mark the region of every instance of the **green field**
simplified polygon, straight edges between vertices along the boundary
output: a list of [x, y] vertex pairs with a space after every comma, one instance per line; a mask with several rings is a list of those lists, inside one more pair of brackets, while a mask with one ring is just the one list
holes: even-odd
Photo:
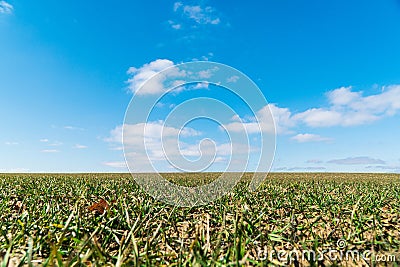
[[[333, 259], [328, 256], [293, 260], [292, 265], [352, 265], [371, 264], [379, 257], [377, 264], [398, 266], [400, 246], [400, 174], [373, 174], [271, 173], [257, 192], [250, 192], [247, 188], [249, 174], [245, 176], [232, 192], [218, 200], [205, 206], [190, 208], [173, 207], [154, 200], [140, 189], [129, 174], [0, 174], [0, 258], [3, 266], [34, 265], [55, 266], [153, 266], [157, 265], [194, 266], [283, 265], [287, 262], [277, 256], [278, 251], [321, 251], [325, 249], [368, 251], [372, 252], [369, 260], [360, 260]], [[213, 179], [219, 174], [167, 174], [167, 178], [180, 184], [196, 185]], [[102, 198], [107, 202], [109, 206], [102, 214], [88, 209]], [[389, 258], [393, 254], [397, 259]]]

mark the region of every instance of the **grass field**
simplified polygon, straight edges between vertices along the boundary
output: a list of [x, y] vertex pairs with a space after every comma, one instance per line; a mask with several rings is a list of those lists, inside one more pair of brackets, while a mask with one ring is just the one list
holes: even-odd
[[[167, 205], [156, 201], [141, 191], [129, 174], [0, 174], [0, 258], [3, 266], [32, 265], [57, 266], [127, 266], [148, 265], [198, 266], [279, 265], [290, 263], [294, 265], [356, 265], [376, 263], [380, 265], [398, 265], [400, 257], [400, 176], [396, 174], [372, 174], [272, 173], [256, 192], [250, 192], [247, 188], [249, 174], [245, 176], [233, 192], [209, 205], [191, 208], [180, 208]], [[167, 178], [178, 183], [194, 185], [215, 178], [217, 173], [184, 175], [168, 174]], [[341, 252], [351, 251], [370, 252], [369, 260], [359, 259], [332, 258], [321, 251], [331, 249]], [[316, 257], [303, 258], [298, 257], [294, 260], [287, 255], [294, 251], [317, 251]], [[93, 205], [103, 198], [107, 204]], [[278, 254], [285, 250], [287, 254]]]

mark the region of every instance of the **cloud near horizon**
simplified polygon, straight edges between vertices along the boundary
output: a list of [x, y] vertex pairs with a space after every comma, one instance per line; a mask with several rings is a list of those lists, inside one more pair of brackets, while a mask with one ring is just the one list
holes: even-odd
[[380, 159], [371, 158], [371, 157], [362, 156], [360, 157], [351, 157], [340, 159], [336, 159], [327, 161], [327, 163], [332, 163], [342, 165], [354, 165], [373, 164], [382, 164], [380, 165], [386, 164], [386, 162]]
[[128, 168], [125, 161], [117, 161], [113, 162], [103, 162], [102, 164], [109, 167], [118, 168], [122, 169], [123, 168], [127, 169]]
[[[115, 146], [120, 147], [123, 142], [125, 149], [125, 155], [127, 160], [139, 168], [143, 168], [134, 171], [152, 171], [153, 169], [149, 168], [148, 161], [155, 162], [165, 162], [169, 160], [173, 162], [177, 162], [176, 160], [183, 157], [187, 160], [190, 158], [202, 159], [209, 159], [216, 163], [226, 164], [234, 151], [238, 155], [247, 155], [248, 152], [253, 153], [257, 153], [259, 149], [245, 144], [213, 141], [207, 138], [200, 138], [200, 141], [188, 142], [182, 141], [180, 137], [197, 137], [204, 134], [192, 128], [186, 127], [180, 129], [173, 127], [164, 125], [164, 121], [152, 121], [154, 122], [131, 124], [119, 125], [110, 132], [110, 136], [104, 140], [112, 145], [110, 149], [114, 149]], [[106, 166], [112, 166], [111, 163]]]

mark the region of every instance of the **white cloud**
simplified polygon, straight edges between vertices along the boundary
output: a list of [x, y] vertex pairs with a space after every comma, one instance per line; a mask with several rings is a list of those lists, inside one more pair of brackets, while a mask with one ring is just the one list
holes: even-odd
[[[167, 59], [158, 59], [156, 60], [144, 65], [140, 68], [130, 67], [127, 72], [130, 77], [127, 81], [130, 91], [138, 95], [147, 95], [163, 93], [170, 89], [175, 88], [173, 92], [177, 93], [187, 89], [181, 85], [187, 84], [185, 78], [190, 77], [190, 80], [203, 80], [212, 77], [219, 69], [217, 66], [209, 69], [203, 69], [196, 72], [185, 71], [178, 66], [174, 66], [174, 62]], [[190, 89], [208, 88], [208, 84], [206, 81], [195, 86], [191, 86]]]
[[377, 159], [364, 156], [360, 156], [362, 157], [351, 157], [340, 159], [336, 159], [328, 161], [328, 163], [331, 163], [343, 165], [354, 165], [373, 164], [385, 164], [385, 161], [381, 160], [382, 159]]
[[336, 111], [328, 110], [320, 108], [313, 108], [304, 112], [296, 114], [293, 118], [295, 121], [299, 121], [304, 123], [312, 127], [326, 127], [331, 126], [340, 125], [343, 119], [342, 115], [340, 112]]
[[[287, 108], [281, 108], [274, 104], [270, 104], [268, 105], [272, 113], [273, 118], [275, 123], [276, 131], [278, 133], [290, 133], [289, 128], [293, 127], [295, 124], [292, 119], [292, 115], [289, 109]], [[269, 123], [269, 116], [267, 111], [267, 107], [263, 108], [264, 112], [262, 113], [265, 115], [260, 117], [264, 119], [265, 123]]]
[[[261, 120], [257, 123], [254, 118], [241, 118], [237, 117], [225, 125], [226, 129], [230, 131], [243, 131], [245, 128], [248, 133], [257, 133], [261, 131], [270, 133], [274, 132], [273, 122], [275, 124], [275, 129], [278, 134], [286, 134], [293, 133], [294, 128], [302, 124], [311, 127], [353, 126], [371, 123], [384, 117], [396, 115], [400, 110], [400, 85], [392, 85], [383, 88], [382, 92], [374, 95], [367, 96], [363, 96], [363, 92], [353, 92], [351, 87], [343, 87], [330, 91], [326, 95], [329, 102], [329, 107], [311, 108], [299, 113], [293, 113], [287, 108], [280, 107], [275, 104], [270, 104], [257, 111], [257, 117]], [[134, 76], [129, 80], [131, 90], [136, 91], [145, 80], [164, 68], [168, 66], [172, 66], [174, 62], [167, 60], [156, 60], [137, 69], [132, 67], [129, 72]], [[192, 75], [195, 77], [205, 79], [211, 77], [217, 69], [209, 69], [190, 74], [184, 73], [176, 68], [172, 68], [171, 75], [175, 77], [179, 76]], [[153, 82], [153, 86], [149, 86], [149, 90], [141, 90], [140, 94], [149, 94], [166, 90], [163, 83], [169, 74], [167, 74]], [[330, 140], [320, 136], [307, 134], [299, 134], [292, 139], [300, 142], [323, 141], [328, 141]], [[184, 80], [174, 80], [170, 85], [180, 85], [184, 83]], [[192, 89], [204, 88], [209, 84], [203, 83], [192, 87]], [[268, 111], [270, 110], [274, 120], [272, 121]], [[229, 80], [233, 81], [237, 78], [230, 77]]]
[[53, 149], [45, 149], [40, 151], [43, 153], [57, 153], [61, 151], [54, 149]]
[[214, 161], [216, 163], [226, 163], [228, 159], [224, 157], [218, 156], [217, 156]]
[[[246, 122], [240, 121], [242, 122], [234, 121], [236, 122], [229, 123], [223, 126], [229, 131], [238, 132], [242, 131], [246, 131], [249, 134], [258, 133], [262, 131], [261, 124], [256, 122]], [[223, 129], [222, 126], [221, 129]]]
[[[274, 133], [290, 133], [289, 128], [295, 126], [294, 122], [291, 117], [291, 112], [286, 108], [280, 108], [273, 104], [269, 104], [258, 111], [257, 112], [257, 117], [259, 118], [259, 122], [256, 122], [254, 117], [249, 122], [236, 116], [233, 117], [234, 122], [223, 125], [227, 130], [236, 132], [246, 130], [248, 134], [255, 133], [263, 132]], [[275, 122], [275, 128], [273, 127]]]
[[177, 92], [181, 91], [185, 88], [181, 87], [179, 87], [185, 84], [187, 82], [184, 80], [174, 80], [172, 83], [172, 87], [175, 88], [174, 91]]
[[10, 14], [12, 13], [14, 8], [13, 7], [13, 6], [5, 1], [0, 1], [0, 13], [6, 14]]
[[236, 122], [241, 122], [242, 121], [239, 115], [236, 114], [232, 116], [230, 120]]
[[123, 150], [123, 146], [117, 146], [115, 147], [111, 147], [110, 150], [118, 151], [122, 151]]
[[343, 87], [336, 89], [327, 93], [327, 96], [330, 101], [333, 105], [347, 105], [352, 103], [360, 98], [362, 94], [362, 92], [353, 92], [351, 91], [351, 87]]
[[[166, 59], [158, 59], [156, 60], [144, 65], [140, 68], [130, 67], [127, 72], [130, 77], [127, 82], [129, 84], [128, 87], [133, 93], [140, 95], [153, 94], [162, 93], [168, 89], [166, 85], [164, 84], [168, 78], [186, 77], [185, 71], [182, 71], [175, 67], [171, 67], [175, 64], [171, 61]], [[170, 68], [165, 72], [156, 76], [154, 75], [167, 68]]]
[[[144, 65], [140, 68], [130, 67], [127, 73], [132, 76], [128, 81], [129, 85], [129, 89], [134, 93], [138, 91], [139, 89], [144, 83], [146, 81], [153, 76], [164, 69], [172, 66], [175, 64], [171, 61], [166, 59], [158, 59], [154, 61]], [[151, 91], [147, 93], [157, 93], [164, 90], [163, 84], [159, 80], [159, 84], [156, 84], [156, 88], [155, 88]]]
[[209, 83], [205, 82], [201, 82], [199, 83], [198, 83], [192, 88], [197, 89], [207, 89], [209, 87]]
[[[247, 120], [237, 117], [233, 118], [231, 123], [225, 125], [226, 129], [233, 131], [241, 131], [245, 128], [248, 133], [256, 133], [260, 131], [273, 132], [272, 122], [269, 115], [268, 108], [270, 109], [275, 123], [276, 133], [280, 134], [285, 133], [293, 133], [293, 129], [297, 126], [301, 124], [311, 127], [355, 126], [370, 123], [388, 116], [392, 116], [396, 114], [400, 111], [400, 85], [392, 85], [387, 87], [379, 94], [367, 96], [363, 96], [362, 92], [352, 92], [350, 87], [342, 87], [331, 91], [326, 94], [330, 104], [328, 108], [311, 108], [303, 112], [293, 114], [288, 108], [283, 108], [279, 107], [275, 104], [269, 104], [258, 111], [257, 116], [260, 120], [259, 124], [253, 119]], [[330, 139], [316, 135], [308, 134], [298, 134], [291, 139], [301, 142], [330, 141]]]
[[79, 144], [76, 144], [74, 147], [74, 148], [79, 149], [84, 149], [88, 148], [88, 146]]
[[298, 134], [292, 137], [291, 138], [291, 139], [296, 141], [300, 143], [311, 142], [324, 142], [333, 140], [331, 138], [323, 137], [319, 135], [306, 133], [304, 134]]
[[[175, 127], [165, 126], [163, 121], [157, 121], [155, 122], [133, 124], [127, 124], [118, 126], [110, 132], [110, 137], [105, 140], [105, 141], [116, 144], [120, 146], [122, 144], [123, 128], [125, 128], [123, 144], [125, 146], [128, 158], [133, 159], [139, 166], [141, 162], [147, 162], [148, 157], [151, 161], [165, 160], [165, 150], [175, 155], [180, 152], [177, 150], [176, 141], [179, 135], [184, 136], [182, 137], [196, 136], [200, 135], [201, 133], [191, 128], [186, 127], [182, 129], [174, 128]], [[183, 150], [186, 148], [186, 144], [182, 144], [181, 149]], [[144, 143], [147, 151], [143, 151], [143, 145]]]
[[[260, 125], [263, 125], [263, 129], [268, 129], [272, 131], [270, 119], [268, 115], [268, 107], [270, 108], [274, 119], [277, 133], [291, 133], [293, 128], [302, 124], [311, 127], [356, 126], [371, 123], [380, 119], [398, 114], [400, 110], [400, 85], [392, 85], [383, 88], [382, 92], [378, 94], [367, 96], [363, 96], [363, 92], [352, 92], [350, 87], [342, 87], [331, 91], [326, 94], [330, 104], [328, 107], [320, 108], [310, 108], [303, 112], [293, 114], [288, 108], [283, 108], [279, 107], [275, 104], [270, 104], [256, 113], [260, 118]], [[243, 120], [239, 123], [237, 117], [235, 122], [225, 125], [228, 129], [240, 131], [244, 127], [251, 133], [260, 131], [258, 124], [254, 121], [247, 122]], [[299, 135], [295, 140], [310, 138], [318, 138], [315, 136]], [[319, 140], [323, 142], [329, 140]]]
[[104, 162], [102, 163], [103, 165], [115, 168], [127, 168], [126, 162], [122, 161], [118, 161], [114, 162]]
[[216, 25], [220, 23], [221, 21], [219, 17], [217, 15], [216, 9], [210, 6], [202, 7], [204, 6], [198, 5], [183, 5], [182, 2], [175, 2], [173, 8], [174, 12], [179, 12], [186, 18], [200, 25], [208, 25], [206, 24]]
[[49, 140], [47, 139], [41, 139], [38, 141], [43, 142], [49, 142]]

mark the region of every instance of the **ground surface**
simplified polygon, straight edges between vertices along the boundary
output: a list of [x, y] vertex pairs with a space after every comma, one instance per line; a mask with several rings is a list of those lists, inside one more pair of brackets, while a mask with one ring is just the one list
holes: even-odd
[[[179, 208], [160, 203], [141, 191], [129, 174], [28, 174], [24, 175], [10, 174], [0, 174], [0, 260], [5, 265], [25, 265], [101, 266], [174, 265], [179, 266], [273, 265], [286, 264], [289, 259], [293, 265], [310, 265], [323, 264], [327, 266], [339, 264], [353, 265], [370, 264], [375, 257], [379, 264], [399, 265], [400, 237], [400, 176], [395, 174], [298, 174], [276, 173], [269, 175], [265, 183], [254, 193], [247, 190], [248, 181], [246, 177], [238, 184], [233, 192], [208, 205], [194, 208]], [[192, 185], [212, 180], [218, 174], [194, 174], [186, 175], [168, 174], [167, 178], [178, 183]], [[360, 259], [351, 260], [339, 255], [350, 251], [360, 253]], [[316, 252], [315, 257], [309, 256], [312, 251]], [[328, 255], [324, 250], [336, 255]], [[307, 251], [306, 257], [301, 256]]]

